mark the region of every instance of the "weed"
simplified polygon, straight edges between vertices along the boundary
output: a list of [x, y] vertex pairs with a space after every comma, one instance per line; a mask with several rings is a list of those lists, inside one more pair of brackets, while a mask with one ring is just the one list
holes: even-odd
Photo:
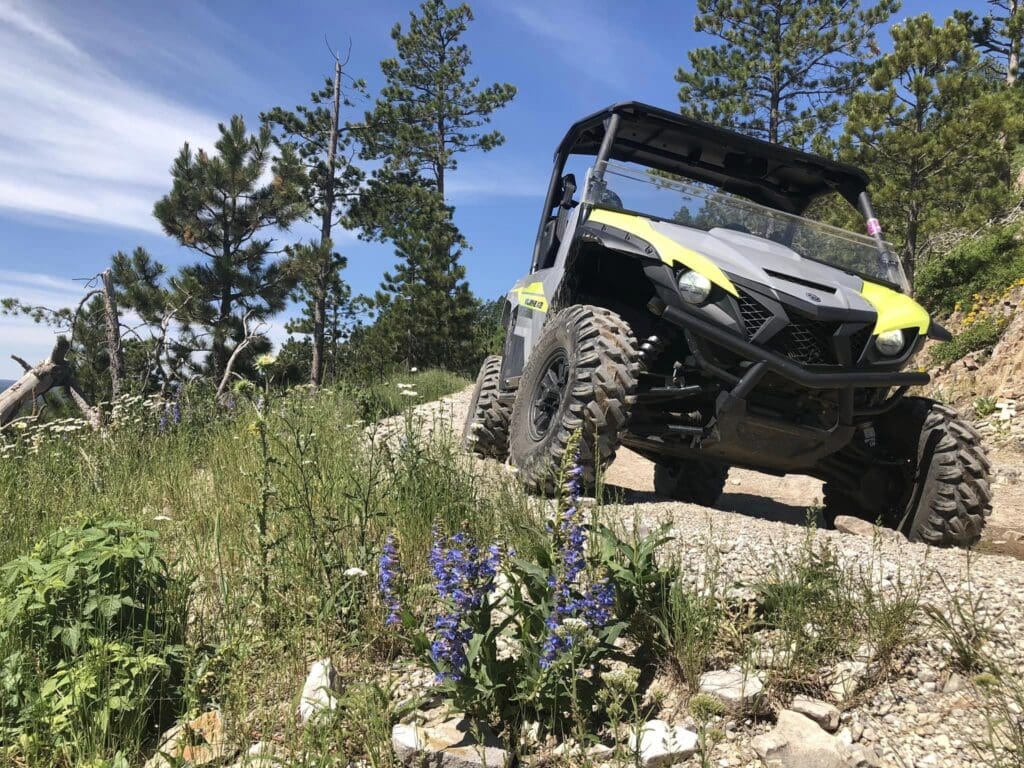
[[993, 613], [984, 595], [974, 590], [970, 574], [970, 559], [968, 559], [962, 588], [949, 584], [944, 577], [939, 577], [947, 597], [942, 605], [929, 605], [925, 607], [925, 612], [937, 634], [951, 647], [952, 659], [957, 669], [969, 673], [986, 669], [989, 661], [985, 652], [985, 645], [991, 636], [992, 628], [1002, 611]]

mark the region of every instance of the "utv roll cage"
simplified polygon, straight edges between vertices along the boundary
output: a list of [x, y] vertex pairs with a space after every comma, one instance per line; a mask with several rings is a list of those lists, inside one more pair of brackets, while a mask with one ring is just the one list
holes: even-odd
[[582, 119], [570, 127], [555, 152], [553, 169], [538, 230], [533, 262], [535, 267], [540, 261], [545, 228], [552, 221], [554, 209], [564, 202], [563, 175], [567, 159], [572, 155], [596, 156], [593, 172], [599, 179], [608, 160], [631, 163], [711, 185], [769, 207], [799, 215], [817, 198], [830, 193], [838, 193], [862, 214], [881, 252], [891, 257], [876, 221], [867, 192], [869, 177], [859, 168], [736, 133], [702, 121], [638, 102], [625, 102], [616, 104]]

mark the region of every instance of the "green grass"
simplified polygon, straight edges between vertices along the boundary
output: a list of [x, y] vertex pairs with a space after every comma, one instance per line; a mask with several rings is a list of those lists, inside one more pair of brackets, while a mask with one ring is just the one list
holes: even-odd
[[[241, 752], [256, 740], [270, 738], [290, 751], [290, 765], [344, 766], [356, 763], [391, 768], [390, 728], [408, 709], [393, 690], [397, 667], [413, 658], [412, 633], [384, 624], [386, 612], [376, 591], [377, 561], [386, 535], [397, 536], [405, 599], [420, 613], [434, 591], [429, 559], [433, 528], [466, 531], [477, 542], [502, 541], [521, 553], [535, 552], [545, 535], [549, 502], [528, 495], [505, 473], [480, 474], [442, 429], [426, 440], [408, 406], [467, 385], [467, 381], [443, 372], [424, 372], [360, 388], [349, 384], [313, 394], [300, 387], [286, 394], [239, 389], [233, 410], [216, 410], [209, 390], [187, 389], [181, 401], [183, 421], [160, 430], [161, 409], [136, 400], [120, 405], [115, 426], [100, 436], [68, 423], [8, 430], [0, 444], [0, 561], [23, 564], [0, 590], [0, 615], [10, 616], [17, 597], [43, 589], [33, 579], [64, 581], [67, 559], [108, 560], [37, 543], [49, 537], [62, 541], [87, 524], [118, 520], [123, 541], [153, 542], [166, 584], [140, 603], [146, 616], [178, 616], [187, 604], [187, 632], [148, 630], [145, 622], [120, 635], [104, 624], [91, 633], [102, 650], [87, 660], [98, 684], [65, 700], [73, 727], [52, 729], [45, 711], [26, 714], [0, 702], [0, 727], [14, 728], [0, 742], [0, 760], [26, 766], [138, 766], [150, 755], [168, 716], [190, 718], [212, 707], [221, 710], [230, 740]], [[768, 690], [774, 698], [823, 688], [818, 669], [843, 657], [869, 636], [894, 655], [909, 637], [919, 606], [914, 588], [884, 596], [873, 591], [869, 577], [840, 568], [833, 552], [809, 539], [795, 551], [778, 551], [753, 603], [735, 600], [717, 567], [718, 552], [710, 542], [704, 562], [661, 563], [654, 555], [662, 536], [623, 540], [598, 527], [600, 544], [626, 589], [619, 590], [617, 611], [639, 654], [640, 681], [655, 667], [674, 669], [687, 696], [705, 670], [750, 665], [766, 638], [781, 648], [797, 648], [768, 668]], [[0, 694], [37, 690], [83, 657], [66, 644], [46, 645], [39, 637], [93, 616], [85, 591], [74, 586], [60, 612], [39, 609], [16, 631], [0, 632], [0, 659], [27, 653], [35, 662], [19, 666], [20, 680], [0, 681]], [[293, 708], [311, 659], [331, 656], [344, 681], [338, 706], [302, 729], [296, 723]], [[635, 676], [622, 675], [621, 689], [605, 688], [604, 713], [615, 721], [598, 738], [658, 713], [643, 707]], [[719, 711], [699, 697], [691, 705], [700, 714], [703, 761], [718, 734]], [[128, 679], [136, 716], [111, 725], [115, 683]], [[138, 659], [145, 654], [174, 663], [173, 674], [152, 676]], [[133, 549], [115, 539], [94, 546], [131, 563]], [[371, 419], [398, 412], [397, 434], [384, 435]], [[592, 519], [608, 521], [613, 510], [596, 507]], [[633, 765], [634, 755], [618, 754], [621, 765]], [[147, 692], [164, 706], [154, 714]], [[699, 569], [699, 580], [685, 579], [689, 568]]]

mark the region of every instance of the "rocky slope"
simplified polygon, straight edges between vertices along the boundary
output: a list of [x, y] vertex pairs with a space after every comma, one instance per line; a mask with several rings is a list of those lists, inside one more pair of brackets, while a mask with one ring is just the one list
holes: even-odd
[[[831, 702], [780, 705], [767, 719], [725, 719], [721, 724], [726, 737], [716, 744], [707, 764], [719, 766], [803, 765], [918, 766], [992, 766], [994, 758], [985, 745], [998, 699], [985, 685], [986, 679], [956, 668], [951, 641], [923, 619], [911, 644], [882, 683], [857, 688], [853, 696], [834, 695]], [[718, 554], [722, 580], [739, 590], [765, 576], [776, 553], [794, 550], [806, 544], [807, 530], [801, 523], [820, 497], [820, 484], [808, 478], [774, 478], [747, 471], [732, 470], [725, 495], [713, 509], [659, 499], [651, 492], [651, 463], [623, 450], [607, 476], [611, 492], [620, 500], [612, 507], [625, 523], [651, 528], [663, 522], [671, 525], [672, 549], [684, 563], [702, 563], [710, 551]], [[988, 655], [1014, 674], [1024, 668], [1024, 605], [1024, 562], [999, 554], [976, 556], [957, 550], [934, 550], [896, 537], [851, 535], [818, 529], [810, 534], [818, 543], [831, 542], [846, 566], [869, 569], [883, 595], [913, 586], [940, 615], [954, 616], [954, 606], [975, 599], [980, 609], [967, 623], [985, 630], [980, 642]], [[1005, 537], [1008, 530], [1024, 530], [1018, 467], [1012, 455], [1002, 463], [1002, 481], [996, 484], [994, 524], [987, 537], [992, 550], [992, 532]], [[469, 389], [419, 410], [429, 423], [460, 429], [470, 395]], [[840, 710], [835, 728], [825, 728], [791, 709]], [[991, 355], [1013, 384], [1020, 359], [1013, 349]], [[1019, 703], [1009, 702], [1007, 711], [1014, 720], [1020, 715]], [[682, 713], [679, 725], [693, 726]]]

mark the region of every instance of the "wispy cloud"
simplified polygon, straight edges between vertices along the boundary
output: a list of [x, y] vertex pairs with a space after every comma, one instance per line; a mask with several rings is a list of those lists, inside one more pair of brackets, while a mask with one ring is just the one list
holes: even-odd
[[0, 125], [0, 207], [23, 213], [97, 222], [153, 232], [160, 229], [151, 216], [152, 203], [166, 189], [170, 163], [184, 141], [210, 147], [215, 137], [217, 120], [117, 76], [88, 51], [75, 44], [71, 37], [26, 4], [13, 5], [0, 0], [0, 60], [5, 74], [0, 79], [0, 103], [4, 104], [5, 118]]
[[632, 72], [636, 70], [636, 64], [651, 59], [646, 46], [620, 25], [611, 23], [602, 17], [601, 8], [592, 0], [564, 0], [558, 3], [541, 2], [537, 0], [517, 0], [513, 2], [494, 0], [494, 7], [512, 16], [532, 34], [547, 41], [551, 52], [579, 73], [604, 85], [621, 92], [629, 91]]

